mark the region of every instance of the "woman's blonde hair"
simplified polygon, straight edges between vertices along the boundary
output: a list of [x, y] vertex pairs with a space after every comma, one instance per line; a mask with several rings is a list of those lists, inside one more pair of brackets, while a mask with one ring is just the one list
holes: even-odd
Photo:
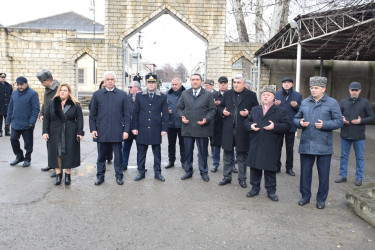
[[54, 97], [54, 98], [56, 97], [60, 97], [59, 92], [60, 94], [60, 90], [63, 86], [67, 87], [68, 91], [68, 99], [72, 101], [75, 105], [80, 104], [80, 103], [73, 95], [72, 90], [69, 84], [65, 83], [61, 83], [63, 84], [60, 84], [56, 93]]

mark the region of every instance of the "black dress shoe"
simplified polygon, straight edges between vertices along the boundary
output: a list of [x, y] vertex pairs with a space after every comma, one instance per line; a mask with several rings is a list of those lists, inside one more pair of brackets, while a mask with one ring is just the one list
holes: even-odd
[[12, 166], [17, 165], [19, 163], [25, 160], [23, 159], [21, 159], [17, 158], [9, 164]]
[[230, 184], [231, 183], [231, 179], [224, 178], [219, 184], [219, 186], [223, 186], [227, 184]]
[[202, 178], [205, 182], [209, 182], [210, 179], [208, 175], [206, 174], [204, 174], [201, 176]]
[[9, 132], [5, 132], [5, 136], [10, 136], [10, 133]]
[[215, 173], [216, 171], [217, 173], [218, 166], [214, 166], [211, 168], [211, 172]]
[[286, 169], [286, 173], [291, 176], [295, 176], [295, 174], [293, 170], [291, 169], [287, 170]]
[[239, 180], [239, 185], [243, 188], [247, 188], [247, 185], [245, 180], [241, 180], [240, 182]]
[[48, 166], [40, 169], [43, 171], [48, 171], [54, 168], [51, 168]]
[[274, 193], [269, 193], [268, 196], [268, 198], [272, 200], [273, 201], [278, 201], [279, 200], [277, 195]]
[[123, 180], [121, 179], [116, 179], [116, 183], [119, 185], [123, 185]]
[[108, 159], [107, 164], [112, 164], [112, 162], [113, 161], [109, 160]]
[[167, 169], [171, 168], [175, 166], [174, 163], [169, 162], [167, 166], [164, 167]]
[[22, 166], [23, 167], [29, 167], [30, 165], [30, 161], [26, 160], [25, 160]]
[[1, 131], [0, 133], [0, 137], [4, 136], [3, 135]]
[[154, 178], [162, 182], [165, 182], [165, 178], [160, 174], [162, 173], [155, 173], [155, 174]]
[[325, 202], [317, 202], [316, 207], [319, 209], [324, 209], [325, 207]]
[[187, 179], [192, 178], [192, 174], [188, 173], [187, 173], [181, 177], [181, 180], [186, 180]]
[[310, 199], [306, 199], [302, 198], [298, 203], [298, 205], [303, 206], [309, 203], [310, 203]]
[[126, 167], [128, 166], [124, 167], [123, 171], [127, 171], [128, 167]]
[[145, 174], [138, 174], [134, 179], [134, 181], [139, 181], [145, 178]]
[[236, 167], [234, 165], [232, 168], [232, 173], [238, 173], [238, 171]]
[[65, 174], [65, 185], [70, 185], [71, 183], [71, 175], [66, 173]]
[[57, 173], [56, 178], [55, 185], [60, 185], [61, 183], [62, 177], [62, 173], [58, 174]]
[[95, 185], [101, 185], [104, 181], [104, 179], [97, 179], [95, 183]]
[[258, 194], [259, 196], [259, 191], [256, 191], [252, 189], [245, 195], [250, 198], [257, 196]]
[[56, 177], [56, 171], [55, 171], [51, 174], [50, 178], [51, 176], [51, 178]]

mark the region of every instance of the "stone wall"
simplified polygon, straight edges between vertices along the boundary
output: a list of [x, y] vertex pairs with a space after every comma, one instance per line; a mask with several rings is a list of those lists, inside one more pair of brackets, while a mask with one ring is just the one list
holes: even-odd
[[104, 40], [102, 39], [76, 39], [76, 32], [72, 30], [29, 29], [11, 28], [0, 27], [0, 54], [1, 58], [0, 63], [0, 72], [7, 72], [7, 81], [13, 84], [18, 76], [25, 76], [28, 80], [30, 87], [38, 91], [41, 103], [43, 103], [43, 88], [35, 75], [43, 69], [48, 69], [52, 72], [54, 79], [71, 84], [72, 88], [75, 89], [75, 66], [76, 60], [86, 52], [100, 63], [103, 56]]

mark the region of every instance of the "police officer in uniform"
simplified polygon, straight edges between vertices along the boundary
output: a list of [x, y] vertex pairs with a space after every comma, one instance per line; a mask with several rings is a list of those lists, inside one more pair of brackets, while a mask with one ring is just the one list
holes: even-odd
[[133, 181], [138, 181], [145, 178], [145, 163], [148, 146], [151, 145], [154, 157], [154, 178], [160, 181], [164, 182], [165, 180], [161, 173], [161, 148], [162, 136], [166, 135], [168, 130], [168, 111], [167, 96], [161, 93], [157, 88], [157, 76], [150, 74], [146, 76], [146, 87], [147, 89], [142, 92], [136, 94], [132, 118], [132, 133], [137, 136], [136, 142], [137, 142], [138, 157], [137, 161], [138, 169], [138, 174]]
[[[6, 74], [4, 73], [0, 73], [0, 138], [1, 136], [2, 138], [3, 134], [2, 128], [3, 120], [6, 120], [7, 113], [8, 107], [13, 90], [12, 85], [9, 84], [6, 80]], [[10, 136], [10, 128], [5, 123], [5, 134], [6, 136]]]

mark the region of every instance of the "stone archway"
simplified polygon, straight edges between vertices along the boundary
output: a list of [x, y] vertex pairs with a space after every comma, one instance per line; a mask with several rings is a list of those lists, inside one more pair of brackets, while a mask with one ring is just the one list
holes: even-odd
[[198, 1], [180, 0], [164, 0], [146, 1], [132, 0], [124, 1], [106, 0], [106, 15], [105, 24], [106, 50], [107, 58], [106, 62], [102, 62], [109, 68], [113, 69], [119, 76], [123, 76], [123, 67], [118, 63], [119, 55], [115, 48], [121, 48], [124, 50], [124, 41], [146, 26], [151, 23], [163, 14], [169, 14], [175, 19], [186, 27], [199, 38], [206, 42], [207, 46], [206, 58], [207, 78], [214, 79], [228, 71], [228, 67], [225, 63], [224, 56], [225, 48], [226, 16], [226, 0], [202, 0]]

